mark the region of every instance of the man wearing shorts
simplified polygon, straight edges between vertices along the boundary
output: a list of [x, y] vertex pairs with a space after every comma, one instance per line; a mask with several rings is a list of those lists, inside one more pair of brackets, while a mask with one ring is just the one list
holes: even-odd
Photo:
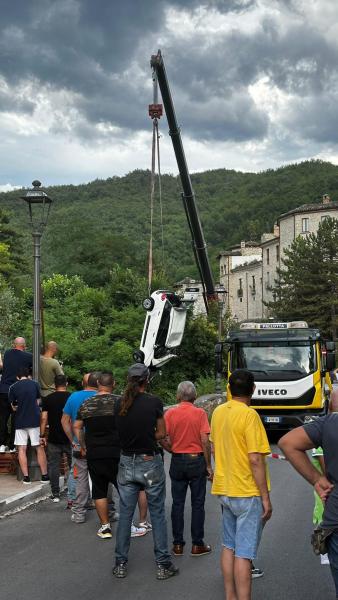
[[29, 369], [24, 367], [19, 369], [17, 377], [17, 382], [12, 385], [9, 390], [9, 401], [16, 415], [15, 420], [15, 438], [14, 442], [18, 449], [18, 458], [21, 470], [23, 474], [23, 484], [30, 484], [31, 482], [28, 471], [27, 455], [26, 451], [29, 438], [31, 446], [36, 448], [37, 460], [41, 470], [41, 482], [48, 482], [49, 478], [47, 472], [47, 461], [42, 439], [40, 436], [40, 410], [39, 406], [40, 394], [40, 390], [38, 384], [29, 377]]
[[[74, 432], [80, 443], [82, 449], [86, 454], [88, 469], [92, 482], [92, 496], [101, 524], [100, 528], [97, 533], [99, 537], [104, 539], [112, 537], [109, 515], [107, 495], [109, 483], [116, 484], [120, 453], [119, 437], [116, 429], [115, 418], [119, 404], [119, 397], [112, 394], [115, 383], [113, 373], [108, 372], [101, 372], [98, 378], [98, 393], [83, 402], [78, 411], [77, 418], [74, 424]], [[85, 432], [83, 436], [83, 428], [85, 428]]]
[[264, 457], [271, 452], [265, 430], [257, 413], [250, 405], [251, 397], [255, 389], [253, 373], [243, 369], [233, 371], [229, 379], [230, 400], [216, 408], [212, 416], [210, 441], [212, 442], [215, 460], [215, 464], [212, 494], [218, 496], [222, 509], [223, 533], [221, 564], [227, 600], [251, 600], [251, 561], [255, 559], [261, 536], [263, 524], [271, 517], [272, 508], [269, 496], [270, 485]]

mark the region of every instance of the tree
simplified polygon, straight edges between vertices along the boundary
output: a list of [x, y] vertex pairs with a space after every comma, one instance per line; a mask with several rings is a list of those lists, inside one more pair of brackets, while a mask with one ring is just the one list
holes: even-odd
[[273, 290], [275, 301], [267, 303], [273, 316], [285, 320], [306, 320], [310, 326], [318, 327], [324, 334], [336, 339], [337, 335], [338, 300], [338, 220], [328, 217], [319, 224], [317, 234], [310, 234], [305, 237], [298, 236], [290, 248], [285, 250], [285, 256], [282, 260], [283, 266], [278, 272], [278, 279]]
[[1, 316], [0, 323], [0, 346], [2, 350], [10, 347], [10, 344], [16, 334], [16, 329], [19, 318], [19, 302], [14, 293], [13, 289], [7, 285], [3, 277], [0, 276], [0, 312]]
[[10, 225], [10, 215], [5, 211], [0, 208], [0, 272], [7, 282], [14, 285], [17, 277], [26, 269], [27, 264], [23, 256], [21, 237], [14, 228]]

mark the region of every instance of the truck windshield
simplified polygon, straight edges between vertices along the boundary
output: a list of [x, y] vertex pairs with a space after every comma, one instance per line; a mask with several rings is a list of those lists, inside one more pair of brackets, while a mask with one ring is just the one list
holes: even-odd
[[273, 342], [240, 342], [235, 345], [235, 350], [232, 356], [231, 370], [238, 368], [245, 368], [255, 373], [255, 380], [275, 380], [298, 379], [314, 372], [316, 366], [315, 349], [314, 344], [307, 342]]

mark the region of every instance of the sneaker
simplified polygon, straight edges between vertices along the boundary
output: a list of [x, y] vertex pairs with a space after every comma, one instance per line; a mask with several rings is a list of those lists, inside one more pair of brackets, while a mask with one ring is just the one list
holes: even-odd
[[4, 453], [6, 450], [6, 449], [5, 445], [1, 445], [0, 448], [0, 453]]
[[251, 571], [251, 575], [252, 579], [259, 578], [264, 576], [264, 572], [260, 569], [253, 566], [252, 565]]
[[43, 475], [42, 474], [40, 481], [43, 483], [49, 483], [50, 479], [49, 480], [49, 475], [47, 474]]
[[71, 510], [73, 505], [73, 501], [72, 500], [68, 500], [66, 505], [65, 508], [67, 510]]
[[105, 539], [112, 538], [112, 534], [111, 529], [109, 524], [103, 524], [98, 531], [97, 534], [100, 538]]
[[11, 453], [15, 453], [16, 452], [16, 448], [12, 448], [8, 451]]
[[58, 495], [51, 495], [51, 499], [53, 503], [59, 503], [60, 501], [60, 496]]
[[147, 529], [144, 527], [138, 527], [133, 524], [131, 526], [131, 536], [132, 538], [136, 537], [140, 537], [146, 535], [147, 533]]
[[157, 574], [156, 578], [159, 580], [164, 580], [168, 579], [173, 576], [177, 575], [179, 573], [179, 569], [172, 563], [168, 563], [170, 564], [158, 564], [157, 567]]
[[85, 522], [85, 517], [80, 517], [75, 514], [74, 513], [71, 517], [71, 520], [73, 523], [80, 524]]
[[24, 476], [22, 482], [24, 484], [31, 484], [31, 480], [29, 476]]
[[321, 561], [321, 565], [328, 565], [330, 564], [329, 559], [327, 554], [324, 554], [320, 556]]
[[118, 578], [125, 578], [127, 574], [127, 563], [118, 563], [113, 569], [113, 575]]
[[152, 524], [146, 520], [147, 521], [141, 522], [139, 524], [139, 528], [145, 528], [147, 531], [148, 532], [152, 531]]

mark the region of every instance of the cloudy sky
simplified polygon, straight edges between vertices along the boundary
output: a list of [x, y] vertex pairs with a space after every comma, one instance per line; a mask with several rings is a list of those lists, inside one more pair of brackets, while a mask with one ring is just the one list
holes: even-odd
[[[197, 171], [221, 167], [250, 171], [258, 171], [309, 158], [320, 158], [338, 163], [338, 1], [331, 0], [155, 0], [1, 0], [0, 73], [0, 189], [29, 185], [34, 178], [40, 179], [45, 185], [82, 182], [124, 174], [134, 169], [150, 168], [151, 124], [146, 108], [152, 99], [150, 56], [160, 48], [164, 57], [190, 170]], [[173, 173], [177, 171], [166, 122], [164, 117], [160, 122], [162, 170]]]

